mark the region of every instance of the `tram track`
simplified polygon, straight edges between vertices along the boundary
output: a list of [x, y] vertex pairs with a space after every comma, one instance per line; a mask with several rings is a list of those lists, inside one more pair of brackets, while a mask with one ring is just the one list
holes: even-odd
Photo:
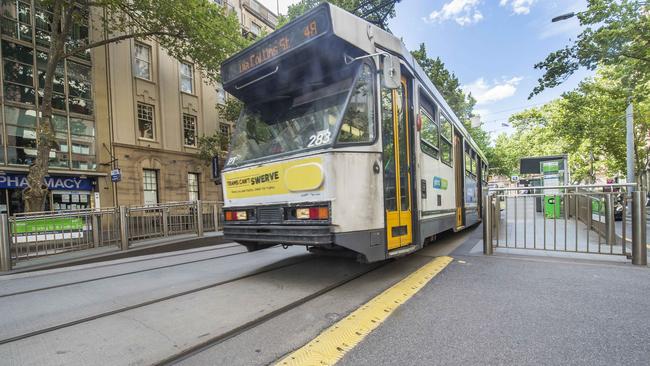
[[380, 262], [370, 265], [370, 268], [334, 283], [272, 311], [264, 315], [247, 322], [228, 331], [206, 340], [196, 345], [189, 347], [151, 365], [162, 366], [174, 365], [181, 361], [187, 359], [238, 335], [243, 333], [292, 310], [308, 302], [328, 293], [370, 273], [384, 267], [394, 260], [388, 260]]
[[[240, 252], [203, 258], [160, 266], [120, 273], [110, 275], [71, 282], [37, 288], [4, 294], [0, 294], [0, 299], [15, 296], [27, 294], [42, 291], [82, 284], [104, 280], [152, 271], [197, 263], [250, 253], [242, 246], [243, 251]], [[230, 246], [215, 248], [208, 251], [224, 250], [225, 249], [235, 248], [240, 245], [232, 245]], [[135, 263], [136, 261], [132, 262], [111, 264], [106, 266]], [[178, 255], [187, 255], [197, 253], [195, 252], [191, 253], [184, 253]], [[172, 256], [162, 257], [167, 258]]]
[[0, 339], [0, 345], [3, 345], [67, 328], [110, 316], [141, 308], [202, 291], [253, 277], [304, 263], [315, 259], [318, 257], [310, 256], [302, 260], [293, 260], [290, 257], [290, 262], [275, 266], [271, 265], [270, 267], [230, 279], [218, 281], [210, 284], [172, 294], [116, 309], [104, 312], [59, 324], [42, 328], [38, 330], [28, 332], [14, 336]]

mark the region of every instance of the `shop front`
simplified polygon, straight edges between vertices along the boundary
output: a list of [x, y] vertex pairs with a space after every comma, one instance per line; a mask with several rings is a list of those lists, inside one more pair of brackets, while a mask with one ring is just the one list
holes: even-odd
[[[90, 177], [74, 176], [52, 175], [46, 177], [45, 181], [49, 189], [48, 199], [46, 200], [45, 207], [45, 211], [57, 211], [76, 210], [90, 208], [94, 207], [93, 202], [93, 194], [96, 183], [96, 178]], [[27, 186], [26, 174], [5, 173], [0, 175], [0, 213], [7, 213], [11, 215], [18, 213], [24, 212], [24, 203], [22, 197], [22, 192]]]

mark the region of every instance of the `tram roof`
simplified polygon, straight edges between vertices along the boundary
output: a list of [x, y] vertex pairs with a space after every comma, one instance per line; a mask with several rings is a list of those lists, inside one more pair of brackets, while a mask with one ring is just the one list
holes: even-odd
[[[222, 77], [225, 90], [236, 96], [242, 88], [235, 83], [253, 79], [247, 83], [252, 83], [261, 78], [270, 70], [269, 66], [274, 64], [282, 57], [300, 49], [306, 48], [310, 43], [322, 37], [333, 36], [342, 40], [368, 54], [385, 51], [400, 57], [406, 66], [440, 106], [444, 113], [467, 140], [486, 163], [487, 161], [483, 153], [435, 86], [400, 39], [394, 35], [332, 4], [325, 2], [226, 60], [222, 65]], [[319, 27], [315, 34], [308, 36], [308, 26], [315, 22]]]

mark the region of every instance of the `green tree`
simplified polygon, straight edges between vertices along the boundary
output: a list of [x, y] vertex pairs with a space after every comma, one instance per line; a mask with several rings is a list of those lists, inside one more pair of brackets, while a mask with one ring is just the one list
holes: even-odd
[[[395, 4], [401, 0], [329, 0], [328, 2], [344, 9], [377, 25], [383, 29], [388, 29], [388, 20], [392, 18], [396, 15], [395, 10]], [[289, 6], [287, 15], [280, 17], [279, 24], [281, 26], [305, 13], [326, 0], [302, 0], [297, 3]]]
[[558, 86], [582, 66], [593, 71], [599, 66], [623, 66], [626, 70], [623, 80], [626, 87], [632, 88], [636, 85], [642, 85], [650, 82], [650, 9], [648, 4], [637, 0], [588, 0], [588, 10], [576, 14], [581, 24], [584, 28], [573, 44], [549, 54], [544, 61], [535, 65], [536, 69], [544, 70], [544, 75], [539, 80], [538, 86], [534, 88], [529, 98], [540, 93], [545, 89]]
[[[244, 46], [246, 42], [241, 36], [239, 22], [234, 14], [228, 15], [225, 9], [208, 0], [41, 0], [36, 2], [37, 7], [50, 11], [51, 15], [48, 20], [51, 31], [50, 44], [44, 77], [43, 94], [41, 105], [41, 119], [36, 131], [37, 156], [29, 168], [27, 180], [28, 186], [23, 193], [26, 211], [38, 211], [43, 209], [47, 190], [43, 180], [48, 171], [50, 150], [56, 145], [52, 119], [53, 113], [53, 88], [58, 66], [67, 58], [89, 52], [91, 49], [109, 44], [132, 39], [154, 39], [164, 47], [170, 55], [178, 59], [190, 59], [194, 61], [202, 73], [211, 80], [217, 80], [220, 64], [229, 55]], [[104, 35], [101, 39], [79, 39], [77, 29], [80, 24], [87, 21], [90, 16], [90, 25]]]

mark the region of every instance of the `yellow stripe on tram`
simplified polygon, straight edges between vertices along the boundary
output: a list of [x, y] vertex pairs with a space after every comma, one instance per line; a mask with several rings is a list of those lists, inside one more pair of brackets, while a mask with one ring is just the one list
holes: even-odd
[[409, 299], [425, 286], [428, 282], [445, 268], [454, 259], [447, 256], [442, 256], [431, 261], [362, 306], [343, 319], [324, 331], [318, 336], [301, 348], [290, 354], [275, 365], [282, 366], [305, 365], [333, 365], [342, 358], [345, 354], [359, 343], [371, 332], [387, 319], [398, 307]]

